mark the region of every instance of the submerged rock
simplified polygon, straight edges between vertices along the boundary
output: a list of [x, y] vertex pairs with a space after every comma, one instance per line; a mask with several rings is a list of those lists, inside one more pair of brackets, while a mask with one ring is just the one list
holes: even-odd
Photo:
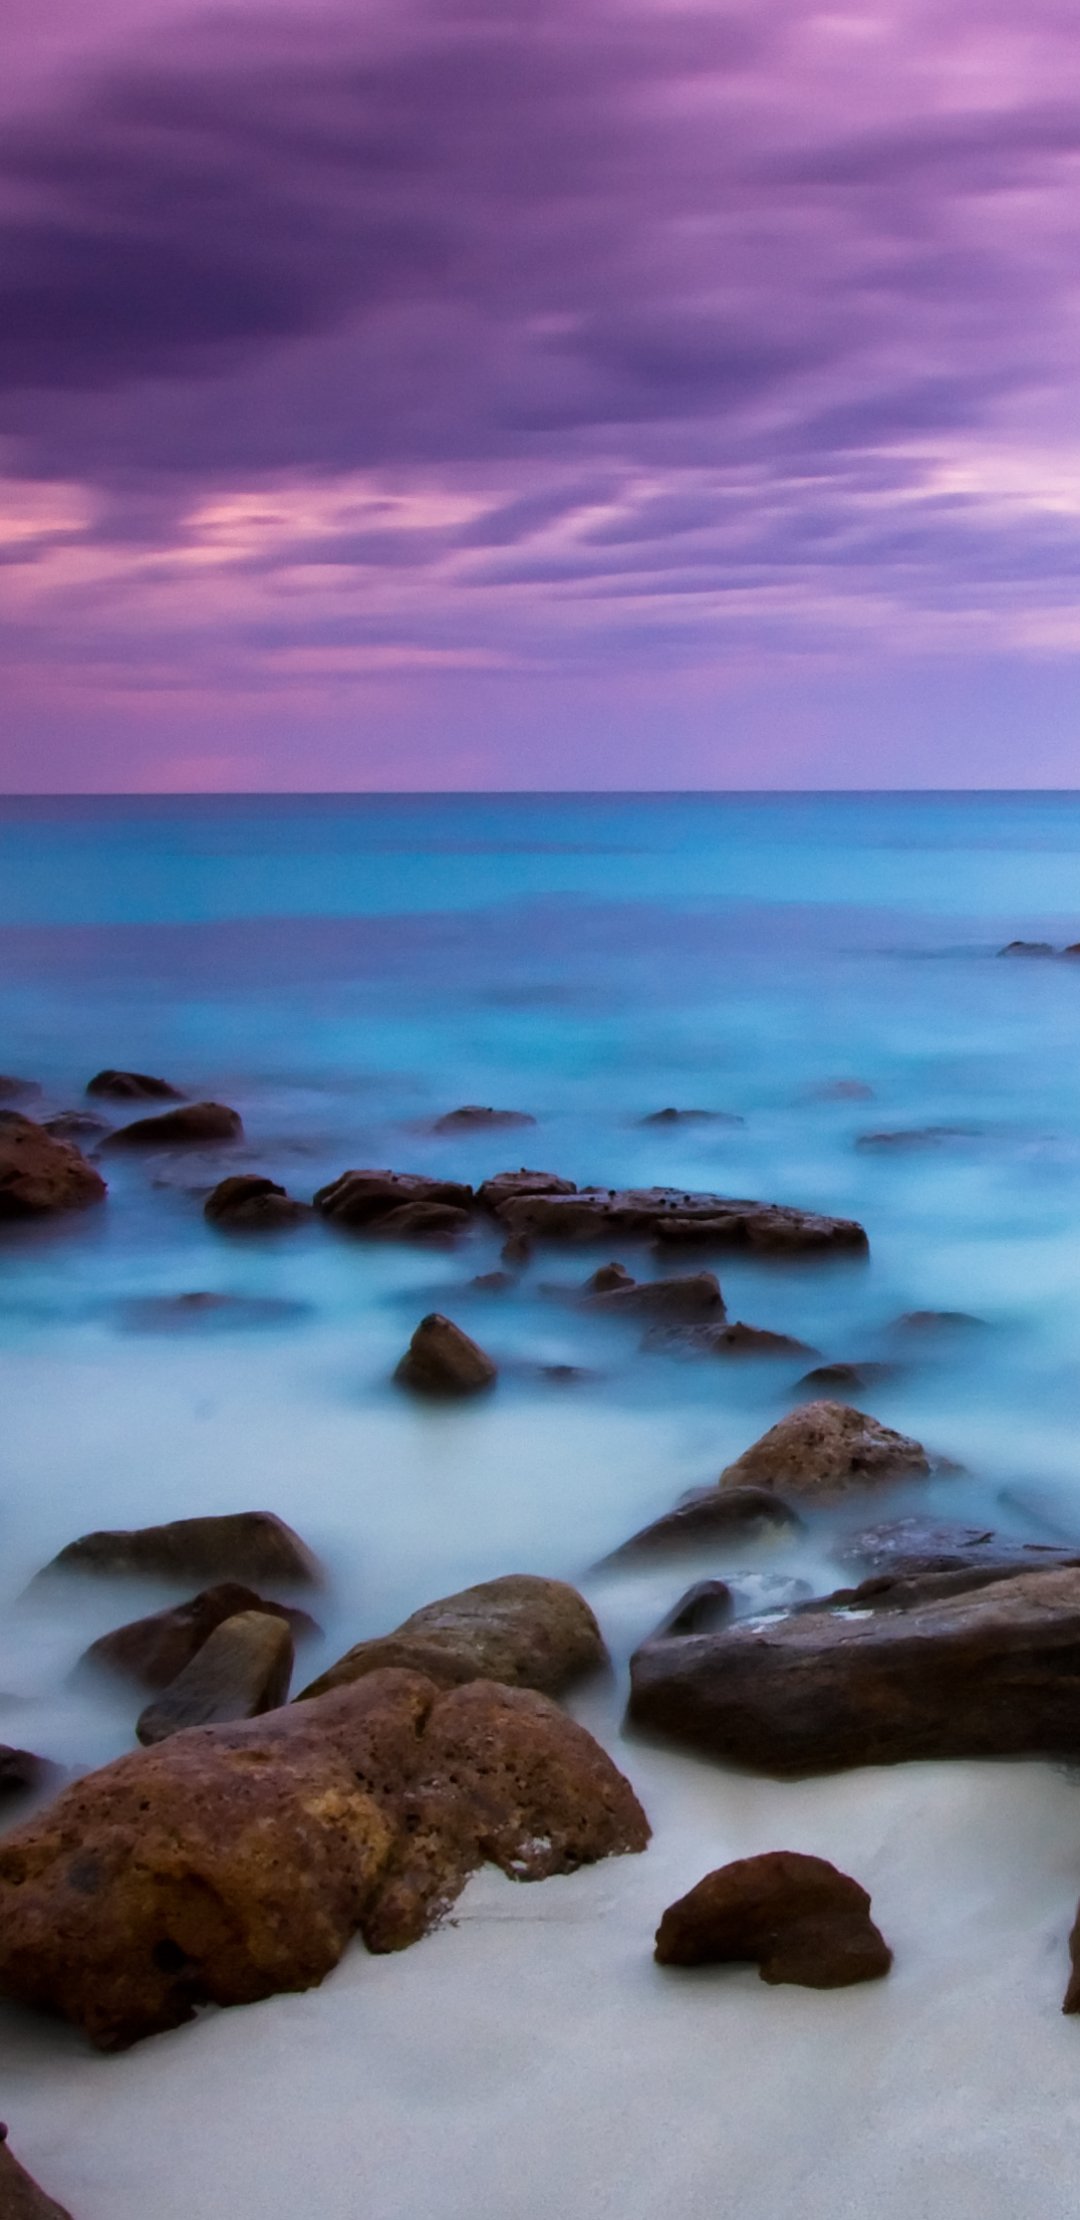
[[590, 1307], [614, 1314], [644, 1315], [664, 1319], [707, 1318], [724, 1319], [725, 1306], [719, 1282], [711, 1270], [638, 1283], [620, 1265], [610, 1265], [594, 1275], [581, 1292]]
[[931, 1522], [909, 1517], [863, 1529], [849, 1535], [833, 1551], [834, 1561], [867, 1577], [881, 1577], [904, 1583], [944, 1574], [970, 1573], [995, 1578], [1080, 1562], [1080, 1540], [1070, 1547], [998, 1535], [992, 1530], [969, 1525]]
[[537, 1122], [534, 1116], [524, 1112], [474, 1105], [466, 1105], [440, 1116], [435, 1122], [433, 1129], [436, 1133], [454, 1133], [478, 1130], [482, 1131], [534, 1126]]
[[141, 1744], [155, 1744], [184, 1729], [218, 1722], [252, 1718], [280, 1707], [286, 1701], [293, 1667], [293, 1643], [290, 1629], [284, 1618], [255, 1609], [229, 1616], [215, 1629], [180, 1673], [142, 1712], [135, 1728]]
[[865, 1485], [930, 1474], [931, 1461], [922, 1445], [847, 1404], [823, 1400], [800, 1405], [770, 1429], [719, 1476], [720, 1490], [750, 1486], [818, 1499], [832, 1497]]
[[740, 1127], [745, 1125], [745, 1118], [735, 1113], [705, 1109], [666, 1107], [641, 1118], [638, 1123], [645, 1128], [668, 1127], [679, 1125], [711, 1123], [729, 1127]]
[[656, 1326], [646, 1334], [643, 1346], [692, 1357], [758, 1357], [773, 1358], [817, 1353], [809, 1345], [791, 1336], [736, 1321], [728, 1323]]
[[111, 1130], [106, 1121], [88, 1112], [76, 1110], [58, 1113], [42, 1121], [44, 1130], [58, 1139], [76, 1142], [98, 1139]]
[[7, 1104], [29, 1101], [39, 1099], [43, 1091], [39, 1083], [35, 1081], [9, 1074], [0, 1074], [0, 1103]]
[[241, 1174], [229, 1177], [217, 1184], [204, 1202], [204, 1214], [209, 1221], [228, 1232], [274, 1232], [306, 1222], [313, 1216], [310, 1207], [290, 1197], [283, 1186], [262, 1175]]
[[[57, 1768], [48, 1761], [29, 1751], [0, 1744], [0, 1809], [6, 1810], [8, 1806], [25, 1796], [34, 1794], [46, 1788], [56, 1776]], [[3, 2210], [0, 2202], [0, 2220]]]
[[465, 1183], [385, 1170], [350, 1170], [315, 1192], [314, 1207], [337, 1226], [350, 1231], [370, 1232], [378, 1220], [409, 1205], [448, 1205], [465, 1213], [473, 1206], [473, 1190]]
[[646, 1844], [649, 1825], [628, 1784], [588, 1733], [541, 1695], [480, 1682], [444, 1693], [419, 1674], [390, 1671], [241, 1724], [194, 1728], [115, 1762], [72, 1786], [43, 1813], [0, 1841], [0, 1993], [71, 2020], [106, 2050], [188, 2021], [203, 2003], [241, 2004], [322, 1981], [358, 1929], [373, 1950], [397, 1949], [417, 1939], [449, 1908], [472, 1870], [489, 1859], [513, 1877], [531, 1881]]
[[210, 1102], [186, 1103], [174, 1109], [140, 1119], [113, 1130], [102, 1144], [103, 1148], [164, 1148], [182, 1145], [204, 1145], [209, 1142], [231, 1142], [242, 1138], [244, 1129], [239, 1114], [228, 1106]]
[[3, 2220], [71, 2220], [71, 2215], [43, 2190], [16, 2160], [8, 2145], [6, 2127], [0, 2125], [0, 2215]]
[[365, 1230], [369, 1237], [401, 1240], [452, 1241], [467, 1230], [470, 1223], [470, 1214], [465, 1208], [432, 1201], [415, 1201], [393, 1208], [368, 1223]]
[[1079, 1567], [1029, 1572], [901, 1608], [852, 1609], [823, 1602], [784, 1616], [703, 1635], [647, 1641], [632, 1660], [630, 1714], [636, 1722], [721, 1758], [779, 1777], [795, 1777], [854, 1766], [936, 1758], [1080, 1754], [1080, 1571]]
[[855, 1078], [841, 1077], [814, 1084], [807, 1089], [801, 1099], [808, 1102], [844, 1102], [867, 1101], [875, 1099], [875, 1089], [867, 1083]]
[[0, 1111], [0, 1221], [31, 1218], [82, 1209], [105, 1199], [106, 1183], [73, 1143], [58, 1138], [17, 1111]]
[[562, 1581], [518, 1573], [483, 1582], [419, 1608], [390, 1634], [359, 1642], [306, 1689], [301, 1697], [310, 1699], [386, 1666], [401, 1666], [420, 1671], [440, 1685], [454, 1685], [480, 1678], [554, 1695], [607, 1661], [605, 1647], [593, 1612], [578, 1591]]
[[949, 1125], [934, 1125], [922, 1128], [887, 1130], [863, 1133], [857, 1137], [855, 1146], [862, 1151], [901, 1152], [935, 1148], [953, 1140], [973, 1140], [981, 1137], [980, 1129]]
[[824, 1859], [796, 1852], [775, 1851], [735, 1861], [709, 1874], [664, 1913], [656, 1938], [655, 1957], [660, 1964], [690, 1966], [708, 1963], [757, 1963], [762, 1981], [831, 1989], [885, 1976], [893, 1955], [870, 1917], [871, 1897], [860, 1885]]
[[719, 1579], [706, 1579], [695, 1583], [682, 1594], [678, 1601], [653, 1630], [649, 1640], [715, 1630], [730, 1623], [735, 1614], [735, 1597], [728, 1583]]
[[76, 1573], [107, 1577], [158, 1577], [164, 1579], [266, 1581], [290, 1586], [319, 1583], [323, 1575], [317, 1561], [297, 1534], [276, 1515], [262, 1510], [182, 1519], [141, 1529], [92, 1531], [69, 1544], [36, 1576], [36, 1582], [58, 1574]]
[[784, 1206], [664, 1188], [633, 1190], [590, 1188], [565, 1192], [519, 1189], [490, 1204], [511, 1236], [583, 1243], [620, 1236], [649, 1238], [672, 1245], [695, 1243], [720, 1249], [748, 1249], [770, 1253], [867, 1251], [866, 1231], [855, 1222]]
[[308, 1307], [301, 1301], [285, 1297], [235, 1295], [223, 1292], [202, 1290], [167, 1296], [131, 1298], [118, 1306], [118, 1316], [126, 1329], [143, 1333], [173, 1333], [179, 1331], [249, 1330], [277, 1325], [304, 1316]]
[[178, 1102], [184, 1100], [183, 1091], [164, 1080], [150, 1075], [107, 1068], [96, 1074], [87, 1084], [85, 1092], [91, 1096], [117, 1100], [162, 1100]]
[[796, 1384], [801, 1388], [858, 1391], [894, 1379], [899, 1368], [893, 1363], [870, 1361], [849, 1362], [840, 1361], [822, 1364], [806, 1372]]
[[443, 1314], [434, 1311], [421, 1320], [404, 1355], [397, 1366], [394, 1377], [402, 1385], [420, 1394], [435, 1396], [464, 1396], [489, 1388], [497, 1378], [497, 1369], [493, 1361], [468, 1334]]
[[604, 1566], [647, 1556], [673, 1553], [705, 1545], [744, 1541], [767, 1531], [797, 1532], [802, 1524], [796, 1512], [772, 1490], [760, 1487], [726, 1488], [715, 1486], [694, 1492], [675, 1507], [636, 1533], [601, 1561]]
[[960, 1311], [922, 1309], [903, 1314], [892, 1322], [889, 1330], [895, 1335], [913, 1338], [930, 1338], [937, 1335], [960, 1334], [985, 1330], [987, 1322], [976, 1315]]
[[287, 1623], [295, 1639], [319, 1631], [308, 1613], [264, 1599], [254, 1590], [240, 1582], [224, 1582], [204, 1590], [185, 1602], [128, 1623], [101, 1636], [83, 1654], [78, 1665], [110, 1671], [149, 1690], [162, 1690], [178, 1677], [219, 1626], [241, 1613], [265, 1613]]
[[1052, 956], [1056, 952], [1051, 944], [1044, 941], [1031, 941], [1019, 939], [1010, 942], [997, 951], [999, 956], [1008, 957], [1029, 957]]

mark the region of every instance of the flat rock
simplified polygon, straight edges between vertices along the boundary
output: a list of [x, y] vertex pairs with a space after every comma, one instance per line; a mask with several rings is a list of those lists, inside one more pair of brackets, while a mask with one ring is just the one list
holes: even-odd
[[611, 1281], [610, 1275], [623, 1272], [621, 1267], [608, 1266], [587, 1283], [581, 1294], [591, 1307], [614, 1315], [644, 1316], [665, 1319], [705, 1318], [723, 1320], [725, 1306], [719, 1282], [710, 1270], [637, 1283], [630, 1275]]
[[969, 1140], [981, 1138], [980, 1129], [950, 1125], [932, 1125], [920, 1128], [872, 1131], [860, 1134], [854, 1143], [859, 1150], [870, 1152], [902, 1152], [934, 1149], [954, 1140]]
[[68, 1544], [36, 1577], [36, 1581], [60, 1573], [92, 1574], [101, 1577], [130, 1577], [212, 1581], [223, 1579], [293, 1585], [315, 1584], [322, 1580], [321, 1567], [297, 1534], [278, 1516], [263, 1510], [183, 1519], [139, 1529], [93, 1531]]
[[992, 1577], [1011, 1577], [1025, 1571], [1080, 1562], [1080, 1540], [1072, 1547], [1018, 1539], [971, 1525], [927, 1521], [909, 1517], [862, 1529], [847, 1536], [833, 1551], [834, 1561], [867, 1577], [882, 1576], [902, 1582], [943, 1574], [987, 1571]]
[[71, 2215], [43, 2190], [16, 2160], [8, 2145], [6, 2127], [0, 2126], [0, 2220], [71, 2220]]
[[494, 1362], [465, 1331], [441, 1313], [433, 1312], [421, 1320], [404, 1355], [397, 1366], [394, 1376], [398, 1383], [418, 1393], [435, 1396], [465, 1396], [492, 1387], [498, 1374]]
[[154, 1692], [169, 1686], [183, 1671], [218, 1627], [240, 1613], [264, 1613], [286, 1622], [296, 1639], [319, 1631], [308, 1613], [267, 1600], [241, 1582], [224, 1582], [202, 1591], [184, 1602], [113, 1629], [92, 1643], [79, 1661], [79, 1669], [86, 1667], [108, 1671]]
[[44, 1812], [0, 1841], [0, 1993], [75, 2022], [103, 2049], [116, 2049], [190, 2019], [202, 2004], [232, 2005], [311, 1987], [326, 1977], [358, 1930], [373, 1950], [397, 1949], [415, 1940], [451, 1907], [469, 1874], [488, 1859], [519, 1880], [541, 1879], [604, 1856], [644, 1848], [650, 1829], [632, 1790], [587, 1731], [539, 1693], [478, 1682], [445, 1692], [419, 1674], [389, 1670], [249, 1722], [193, 1728], [117, 1761], [71, 1786]]
[[293, 1646], [290, 1628], [283, 1618], [252, 1609], [226, 1618], [211, 1634], [183, 1670], [142, 1712], [135, 1727], [139, 1741], [145, 1745], [155, 1744], [186, 1728], [233, 1720], [253, 1718], [280, 1707], [287, 1699], [293, 1664]]
[[29, 1101], [39, 1099], [43, 1091], [38, 1082], [11, 1074], [0, 1074], [0, 1103], [9, 1104]]
[[[29, 1751], [0, 1744], [0, 1808], [6, 1811], [9, 1806], [23, 1797], [37, 1793], [47, 1787], [56, 1776], [57, 1768], [48, 1761]], [[3, 2209], [0, 2203], [0, 2220]]]
[[204, 1145], [210, 1142], [231, 1142], [243, 1138], [243, 1126], [239, 1113], [227, 1106], [211, 1102], [184, 1103], [177, 1108], [136, 1120], [112, 1131], [102, 1143], [102, 1148], [168, 1148], [180, 1145]]
[[654, 1327], [646, 1334], [643, 1346], [692, 1357], [749, 1358], [777, 1358], [816, 1353], [810, 1346], [794, 1337], [753, 1326], [741, 1321], [713, 1324], [705, 1323]]
[[648, 1641], [632, 1659], [630, 1715], [636, 1722], [715, 1756], [778, 1777], [796, 1777], [854, 1766], [922, 1759], [1031, 1755], [1080, 1756], [1080, 1567], [1033, 1571], [900, 1609], [814, 1607], [708, 1634]]
[[90, 1096], [123, 1101], [158, 1100], [178, 1102], [184, 1099], [182, 1091], [163, 1079], [151, 1075], [108, 1068], [96, 1074], [87, 1084], [85, 1092]]
[[504, 1204], [529, 1196], [567, 1196], [577, 1193], [575, 1183], [548, 1172], [523, 1169], [504, 1171], [483, 1182], [476, 1192], [476, 1201], [485, 1209], [498, 1214]]
[[463, 1207], [432, 1201], [413, 1201], [389, 1210], [367, 1224], [365, 1231], [369, 1237], [391, 1240], [416, 1240], [443, 1243], [455, 1240], [468, 1229], [471, 1222], [470, 1212]]
[[310, 1207], [290, 1197], [284, 1187], [265, 1176], [254, 1174], [242, 1174], [229, 1177], [217, 1184], [204, 1202], [204, 1214], [209, 1221], [228, 1232], [274, 1232], [307, 1222], [313, 1217]]
[[832, 1989], [884, 1976], [892, 1964], [892, 1953], [870, 1917], [871, 1898], [864, 1888], [823, 1858], [790, 1851], [774, 1851], [735, 1861], [709, 1874], [664, 1913], [656, 1938], [655, 1957], [660, 1964], [690, 1966], [711, 1963], [756, 1963], [763, 1981]]
[[433, 1130], [440, 1134], [476, 1131], [499, 1130], [534, 1126], [537, 1121], [531, 1114], [518, 1111], [475, 1105], [464, 1105], [439, 1117], [434, 1123]]
[[310, 1699], [386, 1666], [402, 1666], [419, 1671], [440, 1685], [455, 1685], [480, 1678], [555, 1695], [606, 1662], [606, 1650], [593, 1612], [578, 1591], [562, 1581], [519, 1573], [484, 1582], [419, 1608], [389, 1635], [361, 1641], [301, 1693]]
[[767, 1531], [797, 1532], [801, 1524], [797, 1514], [770, 1489], [755, 1487], [721, 1489], [715, 1486], [699, 1490], [628, 1539], [601, 1562], [605, 1565], [656, 1555], [670, 1554], [707, 1545], [741, 1542]]
[[922, 1445], [849, 1405], [823, 1400], [800, 1405], [770, 1429], [719, 1476], [720, 1490], [750, 1486], [816, 1499], [826, 1499], [869, 1485], [930, 1474], [931, 1461]]
[[466, 1212], [473, 1206], [473, 1190], [465, 1183], [385, 1170], [348, 1170], [315, 1193], [314, 1207], [334, 1224], [349, 1231], [367, 1231], [386, 1214], [414, 1204], [443, 1204]]
[[666, 1188], [622, 1190], [593, 1187], [566, 1193], [531, 1191], [508, 1194], [492, 1207], [511, 1236], [582, 1243], [619, 1237], [650, 1238], [669, 1245], [694, 1243], [719, 1249], [747, 1249], [769, 1253], [865, 1251], [868, 1246], [865, 1230], [855, 1222], [784, 1206]]
[[57, 1113], [43, 1120], [43, 1129], [58, 1139], [79, 1142], [98, 1139], [111, 1130], [107, 1122], [89, 1112], [80, 1110], [71, 1110]]
[[1041, 957], [1054, 955], [1055, 951], [1053, 945], [1044, 941], [1032, 941], [1017, 939], [1005, 945], [996, 952], [1003, 957]]
[[895, 1336], [924, 1339], [947, 1335], [959, 1335], [987, 1330], [987, 1322], [975, 1315], [961, 1311], [921, 1309], [904, 1313], [891, 1322], [889, 1330]]
[[666, 1107], [642, 1117], [638, 1122], [641, 1126], [647, 1128], [666, 1128], [677, 1126], [709, 1123], [729, 1127], [740, 1127], [745, 1125], [745, 1119], [740, 1115], [724, 1111], [695, 1108]]
[[105, 1199], [106, 1183], [73, 1143], [57, 1137], [16, 1111], [0, 1111], [0, 1221], [31, 1218], [82, 1209]]

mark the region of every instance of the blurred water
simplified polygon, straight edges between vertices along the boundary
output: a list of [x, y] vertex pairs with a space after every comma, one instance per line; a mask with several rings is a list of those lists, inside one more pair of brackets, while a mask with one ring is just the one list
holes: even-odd
[[[988, 1330], [930, 1341], [864, 1403], [969, 1468], [921, 1493], [938, 1508], [1044, 1533], [1080, 1534], [1077, 1355], [1080, 1338], [1080, 961], [998, 961], [1003, 940], [1080, 938], [1080, 796], [263, 798], [0, 803], [0, 1068], [40, 1080], [49, 1107], [72, 1107], [102, 1064], [148, 1069], [241, 1110], [248, 1140], [228, 1158], [272, 1171], [301, 1196], [349, 1164], [482, 1175], [523, 1160], [580, 1179], [662, 1181], [818, 1206], [863, 1218], [873, 1245], [868, 1265], [719, 1263], [730, 1315], [799, 1335], [833, 1358], [893, 1353], [890, 1321], [914, 1307], [975, 1311]], [[105, 1210], [0, 1241], [0, 1582], [8, 1605], [43, 1558], [84, 1529], [261, 1504], [296, 1524], [331, 1568], [320, 1659], [462, 1581], [522, 1568], [586, 1579], [620, 1655], [679, 1590], [673, 1572], [588, 1576], [595, 1558], [729, 1460], [793, 1401], [800, 1364], [689, 1363], [641, 1351], [637, 1330], [580, 1314], [543, 1291], [602, 1260], [572, 1253], [538, 1260], [511, 1293], [479, 1294], [468, 1282], [496, 1262], [496, 1238], [480, 1233], [455, 1254], [344, 1241], [319, 1228], [269, 1242], [229, 1243], [204, 1224], [198, 1193], [227, 1163], [109, 1160]], [[84, 1765], [128, 1745], [132, 1704], [91, 1700], [66, 1679], [82, 1644], [145, 1600], [89, 1588], [2, 1615], [0, 1735]], [[416, 1409], [388, 1381], [416, 1319], [436, 1302], [467, 1324], [503, 1366], [495, 1396], [463, 1409]], [[149, 1333], [132, 1325], [132, 1300], [212, 1289], [283, 1303], [266, 1323]], [[437, 1114], [469, 1100], [529, 1110], [536, 1131], [443, 1139], [429, 1130]], [[968, 1129], [925, 1150], [862, 1150], [859, 1134], [931, 1125]], [[745, 1124], [647, 1129], [641, 1117], [669, 1104], [735, 1112]], [[865, 1081], [873, 1101], [815, 1100], [812, 1090], [840, 1077]], [[998, 1500], [1016, 1486], [1034, 1491], [1028, 1511]], [[555, 1363], [584, 1368], [572, 1383], [543, 1375]], [[830, 1577], [815, 1540], [809, 1573]]]

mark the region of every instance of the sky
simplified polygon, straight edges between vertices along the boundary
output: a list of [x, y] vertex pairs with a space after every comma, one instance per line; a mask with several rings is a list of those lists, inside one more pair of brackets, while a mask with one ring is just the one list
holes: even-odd
[[1073, 0], [706, 0], [404, 0], [273, 6], [264, 0], [4, 0], [0, 144], [0, 789], [14, 791], [1072, 786], [1080, 783], [1080, 13]]

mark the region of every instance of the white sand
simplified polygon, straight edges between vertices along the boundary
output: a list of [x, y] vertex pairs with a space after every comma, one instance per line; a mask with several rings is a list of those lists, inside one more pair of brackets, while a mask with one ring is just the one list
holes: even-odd
[[[404, 1955], [374, 1960], [356, 1945], [321, 1991], [218, 2014], [114, 2058], [99, 2058], [74, 2034], [9, 2010], [0, 2015], [0, 2084], [14, 2149], [80, 2220], [486, 2220], [782, 2220], [1075, 2220], [1080, 2119], [1080, 2022], [1061, 2017], [1067, 1936], [1080, 1890], [1080, 1786], [1043, 1764], [918, 1765], [784, 1787], [614, 1739], [614, 1719], [593, 1714], [638, 1786], [657, 1830], [650, 1851], [566, 1879], [522, 1887], [488, 1871], [470, 1884], [454, 1922]], [[834, 1994], [765, 1987], [752, 1969], [664, 1972], [651, 1961], [651, 1936], [665, 1903], [726, 1858], [780, 1846], [829, 1855], [866, 1884], [897, 1960], [888, 1981]]]

